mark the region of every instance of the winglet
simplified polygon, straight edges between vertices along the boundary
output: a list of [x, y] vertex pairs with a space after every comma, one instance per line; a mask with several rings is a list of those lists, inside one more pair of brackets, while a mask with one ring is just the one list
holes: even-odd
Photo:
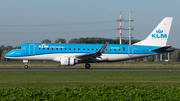
[[107, 41], [103, 46], [98, 52], [101, 53], [105, 52], [106, 48], [109, 43]]
[[106, 51], [106, 48], [109, 43], [107, 41], [101, 48], [98, 52], [88, 54], [84, 54], [82, 55], [76, 56], [77, 58], [86, 57], [95, 57], [93, 58], [101, 56], [103, 54], [100, 54]]

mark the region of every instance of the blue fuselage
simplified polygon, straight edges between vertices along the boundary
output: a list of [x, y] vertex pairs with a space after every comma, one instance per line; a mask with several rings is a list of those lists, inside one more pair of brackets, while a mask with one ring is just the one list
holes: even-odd
[[[17, 48], [10, 51], [6, 54], [5, 55], [6, 58], [12, 59], [16, 59], [25, 60], [23, 59], [32, 60], [52, 60], [57, 57], [60, 56], [71, 56], [75, 57], [79, 55], [93, 53], [98, 51], [103, 45], [104, 44], [68, 44], [60, 43], [62, 44], [52, 43], [26, 43], [18, 46]], [[157, 48], [161, 48], [158, 46], [151, 46], [133, 45], [129, 45], [125, 44], [121, 45], [117, 44], [108, 44], [107, 48], [106, 46], [106, 51], [102, 53], [102, 56], [106, 57], [107, 59], [105, 60], [110, 61], [117, 61], [130, 59], [146, 56], [152, 55], [160, 53], [166, 52], [166, 50], [156, 51], [150, 51]]]

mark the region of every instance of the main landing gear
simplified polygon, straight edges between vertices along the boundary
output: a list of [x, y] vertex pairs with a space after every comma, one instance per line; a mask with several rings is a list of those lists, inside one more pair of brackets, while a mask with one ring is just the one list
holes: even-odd
[[86, 62], [85, 67], [86, 69], [90, 69], [91, 65], [87, 63]]
[[27, 69], [28, 69], [28, 65], [25, 65], [24, 68]]

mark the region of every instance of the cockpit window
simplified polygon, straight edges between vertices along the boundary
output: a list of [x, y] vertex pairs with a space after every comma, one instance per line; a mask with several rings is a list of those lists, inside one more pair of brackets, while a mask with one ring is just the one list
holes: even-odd
[[18, 46], [14, 49], [22, 49], [20, 48], [22, 47]]

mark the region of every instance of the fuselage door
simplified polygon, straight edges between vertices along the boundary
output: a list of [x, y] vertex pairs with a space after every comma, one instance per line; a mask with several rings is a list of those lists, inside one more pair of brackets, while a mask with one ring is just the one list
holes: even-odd
[[129, 45], [128, 48], [128, 53], [129, 57], [132, 57], [134, 52], [133, 47], [133, 45]]
[[35, 55], [35, 45], [33, 44], [29, 44], [29, 55]]

